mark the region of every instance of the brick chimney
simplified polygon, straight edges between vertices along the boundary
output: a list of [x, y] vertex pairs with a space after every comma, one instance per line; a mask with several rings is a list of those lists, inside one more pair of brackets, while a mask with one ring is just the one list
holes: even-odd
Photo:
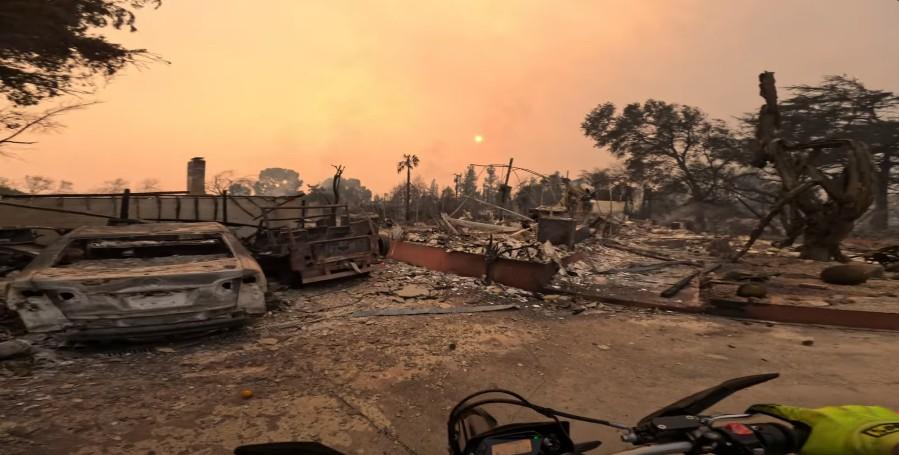
[[194, 157], [188, 162], [187, 169], [187, 190], [190, 195], [205, 195], [205, 175], [206, 163], [203, 157]]

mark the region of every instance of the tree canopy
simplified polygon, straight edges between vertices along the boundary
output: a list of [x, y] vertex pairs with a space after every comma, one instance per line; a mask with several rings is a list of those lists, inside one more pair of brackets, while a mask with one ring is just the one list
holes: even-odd
[[[357, 209], [365, 207], [371, 204], [372, 198], [372, 191], [365, 187], [359, 179], [351, 178], [341, 177], [339, 182], [340, 202], [346, 204], [353, 209]], [[310, 198], [320, 203], [334, 203], [335, 199], [333, 189], [334, 177], [329, 177], [310, 190]]]
[[[868, 88], [860, 80], [844, 75], [829, 75], [816, 85], [799, 85], [788, 87], [792, 95], [780, 104], [781, 130], [784, 138], [792, 142], [809, 142], [830, 137], [851, 139], [863, 141], [869, 146], [878, 170], [878, 176], [875, 188], [875, 208], [872, 219], [872, 226], [880, 230], [888, 228], [888, 195], [891, 188], [899, 184], [899, 178], [893, 170], [899, 163], [899, 96], [890, 91]], [[839, 163], [845, 156], [842, 151], [832, 150], [825, 154], [818, 154], [823, 165]]]
[[300, 178], [299, 174], [294, 170], [282, 168], [267, 168], [260, 171], [258, 179], [254, 184], [255, 195], [276, 196], [289, 196], [299, 194], [303, 182]]
[[145, 49], [130, 49], [109, 40], [96, 31], [109, 27], [134, 31], [136, 21], [135, 10], [148, 5], [158, 6], [162, 0], [6, 0], [0, 3], [0, 93], [16, 106], [34, 105], [44, 99], [67, 94], [80, 94], [92, 92], [97, 77], [111, 77], [125, 67], [136, 62], [142, 57], [150, 57]]
[[633, 103], [626, 106], [619, 115], [613, 103], [602, 103], [587, 115], [581, 127], [586, 136], [593, 139], [597, 148], [607, 147], [613, 155], [624, 160], [625, 165], [634, 180], [642, 181], [649, 186], [662, 187], [676, 185], [685, 188], [693, 201], [714, 201], [722, 196], [723, 186], [740, 151], [739, 143], [723, 121], [710, 118], [698, 108], [649, 99], [643, 104]]

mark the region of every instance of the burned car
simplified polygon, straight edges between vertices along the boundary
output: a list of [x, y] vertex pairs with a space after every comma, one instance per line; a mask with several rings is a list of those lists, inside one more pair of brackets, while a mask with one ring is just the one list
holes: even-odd
[[266, 309], [264, 299], [266, 280], [258, 264], [230, 231], [219, 223], [166, 223], [117, 226], [89, 226], [76, 229], [50, 245], [8, 285], [7, 306], [17, 312], [29, 332], [60, 332], [74, 339], [137, 338], [189, 332], [199, 332], [239, 325], [245, 322], [248, 316], [263, 314]]

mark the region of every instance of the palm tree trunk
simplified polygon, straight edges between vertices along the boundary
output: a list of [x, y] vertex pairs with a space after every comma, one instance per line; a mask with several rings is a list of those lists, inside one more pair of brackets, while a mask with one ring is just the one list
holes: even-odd
[[411, 163], [407, 161], [406, 165], [407, 169], [407, 180], [406, 184], [405, 205], [405, 219], [407, 223], [411, 223], [410, 216], [410, 202], [411, 178]]

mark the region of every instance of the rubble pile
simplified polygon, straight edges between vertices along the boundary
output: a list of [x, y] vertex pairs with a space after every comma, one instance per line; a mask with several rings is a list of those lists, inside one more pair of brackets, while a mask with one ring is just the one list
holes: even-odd
[[556, 262], [572, 253], [564, 246], [551, 245], [547, 242], [539, 243], [531, 229], [524, 229], [508, 234], [487, 233], [471, 231], [458, 235], [454, 235], [435, 229], [418, 229], [404, 233], [404, 241], [419, 243], [442, 248], [448, 251], [454, 251], [485, 255], [489, 255], [491, 249], [498, 257], [532, 262], [545, 263]]

